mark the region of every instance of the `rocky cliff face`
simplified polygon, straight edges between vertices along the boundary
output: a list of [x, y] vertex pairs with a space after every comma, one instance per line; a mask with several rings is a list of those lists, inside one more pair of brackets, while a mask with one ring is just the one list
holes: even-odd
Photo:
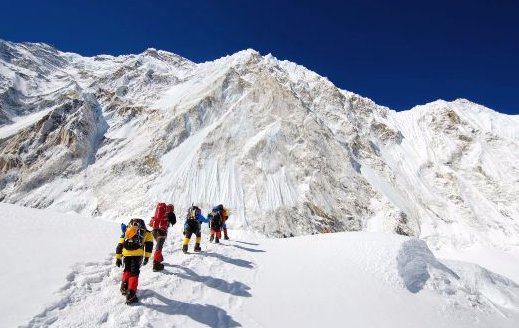
[[197, 64], [173, 54], [150, 49], [138, 55], [85, 57], [61, 52], [43, 44], [18, 44], [1, 41], [0, 46], [0, 195], [1, 201], [37, 207], [45, 207], [120, 220], [131, 215], [148, 216], [157, 200], [174, 202], [180, 217], [191, 203], [199, 204], [206, 210], [218, 203], [229, 205], [232, 214], [230, 223], [276, 236], [350, 230], [387, 231], [426, 238], [437, 245], [450, 244], [468, 245], [476, 240], [505, 246], [519, 231], [517, 194], [519, 187], [519, 117], [500, 114], [465, 100], [450, 102], [439, 101], [399, 113], [377, 105], [370, 100], [337, 88], [326, 79], [298, 65], [248, 50], [210, 62]]

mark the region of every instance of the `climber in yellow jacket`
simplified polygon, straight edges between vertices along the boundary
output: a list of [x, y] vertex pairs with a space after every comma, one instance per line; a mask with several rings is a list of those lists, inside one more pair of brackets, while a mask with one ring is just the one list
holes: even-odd
[[152, 253], [153, 247], [153, 236], [151, 232], [147, 230], [143, 219], [131, 219], [128, 225], [121, 224], [122, 233], [117, 246], [115, 255], [117, 267], [121, 267], [124, 260], [124, 267], [121, 279], [122, 280], [120, 289], [122, 294], [126, 296], [126, 304], [136, 303], [138, 300], [136, 295], [140, 270], [141, 265], [146, 265]]

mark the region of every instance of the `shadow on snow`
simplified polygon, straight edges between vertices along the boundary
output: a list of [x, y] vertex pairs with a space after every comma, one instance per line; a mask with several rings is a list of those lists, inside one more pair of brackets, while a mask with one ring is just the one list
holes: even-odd
[[241, 267], [248, 268], [252, 268], [254, 267], [253, 262], [241, 259], [236, 259], [225, 256], [217, 253], [211, 252], [203, 252], [202, 255], [204, 256], [213, 257], [218, 259], [221, 261]]
[[250, 287], [240, 282], [236, 281], [230, 283], [224, 280], [219, 278], [215, 278], [211, 276], [203, 276], [198, 274], [194, 271], [188, 268], [177, 265], [173, 265], [165, 264], [167, 266], [175, 268], [185, 272], [174, 272], [175, 275], [181, 278], [203, 283], [209, 287], [216, 289], [223, 292], [238, 296], [247, 297], [251, 297], [251, 295], [248, 291]]
[[460, 279], [460, 277], [452, 270], [437, 260], [424, 241], [420, 240], [412, 239], [403, 243], [399, 251], [397, 258], [397, 267], [399, 275], [402, 279], [405, 286], [410, 293], [418, 293], [423, 289], [430, 277], [430, 271], [435, 270], [447, 278]]
[[239, 245], [231, 245], [239, 249], [245, 250], [246, 251], [259, 253], [260, 252], [265, 252], [264, 250], [251, 248], [246, 247]]
[[143, 300], [151, 298], [155, 298], [165, 304], [148, 304], [142, 303], [143, 306], [169, 315], [185, 315], [198, 322], [211, 327], [241, 327], [241, 324], [236, 321], [224, 310], [215, 306], [207, 304], [206, 305], [188, 303], [172, 300], [152, 290], [147, 289], [145, 290], [141, 290], [140, 299]]
[[247, 242], [236, 240], [236, 242], [249, 245], [255, 246], [259, 246], [259, 244], [255, 243]]

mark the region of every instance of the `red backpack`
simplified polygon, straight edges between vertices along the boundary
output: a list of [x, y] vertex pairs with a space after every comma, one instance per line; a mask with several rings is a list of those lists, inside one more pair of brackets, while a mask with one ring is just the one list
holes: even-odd
[[158, 202], [156, 206], [154, 215], [151, 219], [149, 223], [150, 226], [154, 229], [162, 229], [167, 230], [168, 228], [168, 224], [169, 224], [167, 216], [168, 213], [167, 204], [162, 202]]

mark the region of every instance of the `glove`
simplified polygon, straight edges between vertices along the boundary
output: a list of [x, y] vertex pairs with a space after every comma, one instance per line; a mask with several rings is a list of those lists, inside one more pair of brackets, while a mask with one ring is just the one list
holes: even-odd
[[148, 262], [149, 258], [147, 257], [145, 257], [143, 262], [142, 265], [145, 266]]
[[117, 267], [121, 267], [122, 265], [122, 260], [119, 258], [117, 258], [115, 263]]

